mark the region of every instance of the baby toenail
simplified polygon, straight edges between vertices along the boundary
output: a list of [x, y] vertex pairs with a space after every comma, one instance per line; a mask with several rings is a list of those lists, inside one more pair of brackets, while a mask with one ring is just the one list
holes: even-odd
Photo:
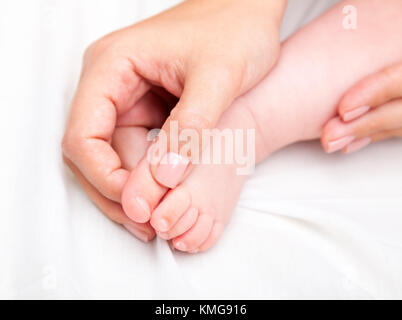
[[182, 251], [186, 251], [187, 247], [186, 247], [185, 243], [184, 243], [180, 241], [176, 243], [175, 246], [178, 250]]
[[164, 219], [160, 219], [158, 223], [157, 224], [157, 229], [161, 232], [165, 232], [169, 230], [169, 223]]
[[168, 240], [169, 236], [168, 233], [161, 232], [157, 232], [158, 236], [163, 239], [166, 240]]

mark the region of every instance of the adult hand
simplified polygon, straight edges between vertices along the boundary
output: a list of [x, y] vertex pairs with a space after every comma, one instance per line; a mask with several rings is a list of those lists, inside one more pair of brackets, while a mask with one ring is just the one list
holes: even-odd
[[[125, 113], [117, 116], [115, 127], [111, 139], [111, 145], [121, 166], [120, 172], [123, 180], [126, 171], [132, 171], [137, 165], [146, 152], [150, 143], [147, 139], [148, 131], [148, 127], [161, 127], [167, 118], [168, 112], [174, 99], [169, 104], [153, 92], [149, 92], [141, 99], [137, 102], [135, 106]], [[77, 178], [90, 198], [99, 208], [103, 212], [112, 220], [124, 226], [132, 234], [142, 241], [147, 242], [155, 236], [155, 232], [149, 223], [137, 223], [131, 220], [125, 213], [120, 203], [110, 200], [104, 195], [89, 181], [72, 161], [65, 157], [65, 161]], [[95, 141], [91, 150], [97, 153], [97, 145]], [[108, 118], [105, 118], [105, 123], [112, 120]]]
[[329, 121], [323, 130], [322, 139], [322, 145], [327, 152], [334, 152], [342, 149], [343, 152], [350, 153], [358, 150], [373, 142], [395, 137], [402, 137], [402, 62], [388, 67], [363, 79], [350, 89], [341, 100], [338, 109], [339, 116]]
[[[100, 203], [106, 200], [113, 204], [121, 201], [121, 194], [130, 172], [122, 166], [122, 161], [111, 145], [118, 117], [136, 108], [140, 104], [152, 106], [148, 94], [152, 92], [152, 99], [172, 103], [171, 95], [181, 98], [163, 127], [168, 133], [171, 121], [177, 121], [179, 128], [178, 135], [185, 128], [200, 130], [214, 127], [223, 111], [228, 107], [234, 98], [249, 89], [264, 77], [277, 60], [279, 49], [279, 28], [286, 0], [189, 0], [154, 17], [108, 35], [97, 41], [86, 50], [80, 81], [71, 108], [70, 116], [63, 141], [63, 153], [73, 171], [87, 187], [96, 193], [88, 192], [93, 201], [101, 207]], [[150, 169], [158, 182], [173, 188], [183, 177], [185, 170], [177, 171], [173, 164], [174, 177], [161, 175], [158, 164]], [[119, 218], [106, 212], [112, 220], [122, 223], [126, 220], [120, 211]], [[170, 150], [171, 155], [178, 154], [180, 150]]]

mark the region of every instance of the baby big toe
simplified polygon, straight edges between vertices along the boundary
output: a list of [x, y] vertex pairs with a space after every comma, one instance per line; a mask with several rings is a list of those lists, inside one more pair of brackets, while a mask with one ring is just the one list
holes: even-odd
[[149, 163], [145, 156], [139, 163], [137, 167], [132, 171], [128, 180], [123, 190], [122, 197], [122, 204], [124, 211], [129, 218], [138, 223], [144, 223], [150, 220], [152, 211], [158, 204], [167, 191], [166, 187], [162, 186], [155, 181], [151, 173]]

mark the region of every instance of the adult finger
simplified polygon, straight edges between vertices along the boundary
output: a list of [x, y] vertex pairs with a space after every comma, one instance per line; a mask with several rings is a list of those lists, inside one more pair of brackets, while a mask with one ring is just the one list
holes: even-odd
[[402, 128], [402, 99], [397, 99], [387, 103], [370, 111], [369, 113], [351, 122], [345, 123], [339, 118], [332, 119], [324, 128], [322, 136], [322, 144], [325, 150], [330, 153], [343, 149], [346, 152], [349, 145], [349, 151], [358, 147], [360, 148], [376, 140], [381, 140], [381, 137], [386, 133], [394, 132]]
[[70, 115], [62, 145], [64, 154], [79, 170], [88, 181], [104, 196], [114, 201], [120, 201], [122, 189], [129, 176], [128, 171], [122, 168], [120, 158], [110, 145], [111, 138], [115, 128], [117, 115], [127, 111], [148, 91], [150, 86], [143, 79], [136, 75], [130, 60], [107, 55], [98, 54], [95, 63], [85, 67], [71, 107]]
[[368, 76], [351, 88], [340, 101], [338, 110], [339, 114], [343, 121], [350, 121], [355, 119], [368, 112], [371, 108], [375, 108], [391, 100], [402, 97], [402, 63], [400, 63], [386, 68], [378, 72]]

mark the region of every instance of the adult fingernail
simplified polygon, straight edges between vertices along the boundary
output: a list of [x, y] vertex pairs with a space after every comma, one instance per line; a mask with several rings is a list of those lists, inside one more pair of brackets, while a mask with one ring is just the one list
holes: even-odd
[[149, 241], [149, 237], [147, 233], [142, 231], [131, 225], [127, 224], [123, 224], [124, 227], [133, 235], [139, 239], [144, 242], [148, 242]]
[[[128, 213], [127, 211], [127, 216], [134, 221], [140, 223], [144, 223], [148, 221], [149, 221], [151, 213], [150, 207], [146, 200], [139, 196], [136, 196], [132, 201], [131, 206], [132, 204], [132, 209]], [[133, 216], [130, 216], [131, 211]]]
[[158, 182], [167, 187], [172, 188], [176, 187], [181, 181], [188, 166], [190, 162], [188, 159], [176, 153], [170, 152], [163, 157], [158, 166], [155, 173], [155, 178]]
[[186, 247], [185, 243], [184, 243], [180, 241], [178, 242], [176, 242], [175, 245], [176, 248], [181, 251], [186, 251], [187, 247]]
[[330, 142], [329, 141], [328, 146], [327, 153], [332, 153], [342, 149], [349, 144], [356, 138], [352, 136], [347, 136]]
[[355, 119], [363, 115], [369, 111], [371, 107], [367, 106], [362, 106], [348, 112], [346, 112], [343, 116], [343, 120], [346, 121], [350, 121]]
[[350, 153], [355, 152], [365, 147], [371, 143], [371, 138], [369, 137], [365, 137], [367, 138], [360, 139], [350, 144], [346, 147], [345, 153]]

